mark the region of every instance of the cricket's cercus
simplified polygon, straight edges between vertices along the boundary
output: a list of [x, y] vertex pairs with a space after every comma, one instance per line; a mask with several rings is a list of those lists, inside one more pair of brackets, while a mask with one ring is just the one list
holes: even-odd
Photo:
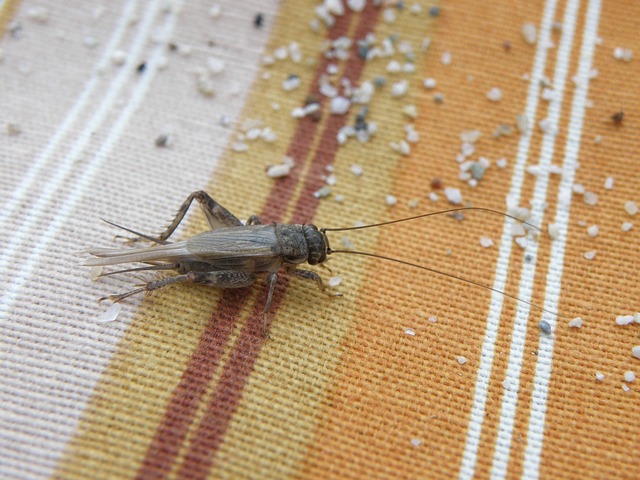
[[[129, 242], [146, 240], [155, 244], [147, 247], [93, 249], [88, 252], [95, 257], [88, 260], [86, 266], [103, 266], [142, 262], [145, 266], [105, 273], [100, 276], [131, 272], [167, 270], [179, 271], [179, 275], [154, 280], [125, 293], [103, 297], [100, 301], [108, 299], [117, 302], [137, 293], [154, 290], [178, 283], [188, 283], [213, 286], [221, 289], [247, 287], [253, 284], [260, 278], [266, 278], [269, 288], [263, 312], [265, 328], [279, 272], [314, 281], [321, 290], [332, 295], [341, 295], [328, 292], [320, 276], [315, 272], [297, 267], [303, 264], [322, 265], [330, 254], [345, 253], [368, 256], [396, 262], [447, 276], [483, 288], [495, 291], [516, 300], [535, 305], [480, 283], [416, 264], [371, 253], [351, 250], [332, 250], [326, 232], [342, 231], [385, 226], [431, 216], [469, 210], [477, 210], [503, 215], [539, 231], [539, 229], [510, 215], [483, 207], [464, 207], [424, 214], [392, 221], [355, 227], [320, 229], [310, 224], [273, 224], [263, 225], [257, 216], [251, 216], [245, 224], [203, 191], [191, 193], [183, 203], [171, 224], [158, 236], [154, 237], [108, 222], [114, 226], [137, 236]], [[168, 240], [185, 216], [194, 199], [200, 204], [211, 229], [182, 241], [172, 243]]]

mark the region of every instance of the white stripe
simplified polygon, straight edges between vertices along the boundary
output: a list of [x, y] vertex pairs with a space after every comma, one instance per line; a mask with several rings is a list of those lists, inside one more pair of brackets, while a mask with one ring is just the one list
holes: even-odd
[[[485, 410], [499, 324], [503, 301], [503, 296], [494, 292], [491, 297], [491, 302], [478, 370], [468, 431], [459, 474], [459, 479], [470, 479], [474, 477], [475, 468]], [[519, 204], [531, 138], [531, 134], [538, 106], [540, 82], [543, 76], [547, 59], [547, 46], [550, 40], [550, 33], [556, 10], [557, 0], [548, 0], [543, 13], [527, 96], [525, 115], [530, 126], [529, 131], [520, 136], [509, 196], [510, 201]], [[511, 233], [511, 222], [507, 221], [504, 226], [501, 238], [493, 288], [502, 292], [505, 288], [513, 239]]]
[[[549, 105], [547, 119], [550, 130], [544, 134], [540, 153], [539, 164], [541, 168], [534, 187], [532, 202], [532, 220], [534, 224], [540, 224], [544, 215], [549, 179], [549, 169], [555, 152], [556, 134], [559, 128], [560, 116], [571, 55], [579, 5], [579, 0], [569, 0], [566, 6], [565, 13], [553, 80], [554, 96]], [[518, 390], [524, 353], [530, 306], [520, 301], [517, 307], [505, 380], [506, 387], [503, 393], [498, 431], [492, 467], [491, 478], [501, 479], [506, 477], [508, 466], [518, 399]], [[531, 301], [535, 276], [538, 242], [530, 242], [526, 249], [526, 253], [532, 260], [523, 264], [520, 279], [518, 297], [526, 301]], [[540, 347], [551, 341], [551, 336], [540, 335]], [[556, 322], [553, 318], [546, 319], [553, 327]]]
[[[578, 81], [574, 93], [563, 162], [563, 174], [559, 188], [556, 214], [554, 222], [560, 229], [561, 235], [552, 245], [546, 282], [545, 308], [557, 311], [559, 300], [564, 261], [564, 256], [567, 237], [572, 187], [578, 162], [578, 157], [588, 93], [589, 79], [596, 42], [601, 4], [600, 0], [589, 0], [577, 75]], [[554, 337], [551, 336], [539, 346], [535, 375], [533, 385], [532, 401], [524, 460], [524, 478], [531, 479], [539, 478], [540, 459], [543, 441], [545, 418], [551, 371]]]
[[62, 139], [69, 131], [90, 98], [99, 82], [100, 75], [96, 73], [109, 66], [110, 59], [135, 16], [137, 1], [124, 1], [125, 7], [106, 47], [94, 70], [90, 80], [85, 85], [76, 101], [42, 151], [37, 157], [18, 186], [11, 194], [0, 212], [0, 230], [5, 231], [8, 227], [4, 224], [10, 215], [15, 212], [18, 206], [23, 204], [27, 198], [35, 193], [32, 187], [35, 178], [44, 168]]
[[[17, 294], [29, 277], [42, 252], [64, 225], [66, 220], [92, 181], [122, 132], [131, 116], [142, 100], [156, 72], [158, 61], [166, 47], [163, 42], [156, 46], [150, 59], [147, 63], [147, 69], [136, 86], [129, 101], [118, 117], [101, 147], [96, 153], [90, 164], [79, 178], [74, 189], [59, 206], [55, 217], [47, 226], [46, 230], [40, 233], [37, 250], [32, 251], [28, 258], [21, 266], [16, 277], [12, 282], [0, 306], [0, 324], [10, 310]], [[45, 207], [50, 204], [54, 195], [90, 139], [91, 134], [99, 125], [115, 98], [109, 102], [105, 102], [91, 120], [89, 126], [64, 160], [63, 164], [32, 209], [29, 216], [14, 235], [5, 255], [0, 262], [0, 272], [4, 269], [5, 265], [29, 233], [32, 227], [41, 226], [47, 223], [41, 218], [46, 214]], [[136, 57], [148, 39], [156, 14], [163, 0], [152, 0], [146, 9], [144, 17], [130, 53], [132, 58]], [[170, 33], [175, 23], [176, 13], [168, 13], [164, 29]], [[117, 87], [127, 79], [127, 75], [121, 75]], [[116, 92], [119, 88], [113, 86]], [[169, 34], [162, 37], [169, 38]]]

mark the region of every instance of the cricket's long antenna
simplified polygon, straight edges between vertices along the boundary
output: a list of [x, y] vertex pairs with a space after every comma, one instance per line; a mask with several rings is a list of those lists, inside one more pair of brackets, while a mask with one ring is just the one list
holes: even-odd
[[405, 218], [360, 226], [337, 228], [322, 228], [321, 232], [356, 230], [390, 225], [414, 220], [422, 218], [471, 210], [488, 212], [512, 219], [520, 223], [540, 232], [543, 231], [538, 227], [509, 214], [488, 208], [482, 207], [461, 207], [452, 209], [445, 210], [423, 214]]
[[370, 257], [395, 262], [445, 276], [449, 278], [464, 282], [471, 285], [492, 291], [516, 301], [524, 303], [534, 308], [555, 316], [562, 318], [559, 313], [545, 308], [534, 303], [502, 291], [485, 284], [452, 274], [428, 267], [392, 257], [366, 252], [351, 250], [338, 250], [328, 249], [327, 254], [342, 253], [358, 255]]

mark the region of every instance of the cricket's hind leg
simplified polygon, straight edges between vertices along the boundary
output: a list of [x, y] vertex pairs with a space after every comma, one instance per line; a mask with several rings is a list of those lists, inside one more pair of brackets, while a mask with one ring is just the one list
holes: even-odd
[[213, 286], [221, 289], [232, 288], [239, 288], [252, 285], [255, 281], [255, 275], [236, 271], [215, 271], [213, 272], [191, 272], [181, 275], [161, 279], [149, 282], [133, 290], [120, 294], [103, 297], [98, 301], [110, 300], [116, 303], [136, 294], [148, 291], [156, 290], [173, 284], [182, 283], [187, 283]]
[[[156, 237], [146, 235], [118, 226], [139, 236], [136, 238], [126, 240], [133, 243], [142, 239], [146, 239], [158, 243], [163, 244], [167, 243], [167, 239], [172, 235], [184, 218], [194, 199], [198, 202], [207, 220], [210, 227], [214, 230], [221, 227], [229, 227], [242, 225], [239, 219], [217, 202], [209, 195], [203, 191], [197, 191], [190, 194], [180, 207], [176, 215], [167, 228]], [[250, 217], [256, 219], [258, 217]]]

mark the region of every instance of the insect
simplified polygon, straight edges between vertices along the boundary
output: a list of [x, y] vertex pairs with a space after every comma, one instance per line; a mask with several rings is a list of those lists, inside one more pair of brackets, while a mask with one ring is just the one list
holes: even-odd
[[[483, 207], [463, 207], [374, 224], [347, 228], [320, 228], [310, 224], [262, 224], [258, 216], [250, 216], [245, 225], [204, 191], [196, 191], [189, 195], [168, 227], [156, 237], [143, 234], [107, 221], [107, 223], [137, 236], [129, 241], [148, 240], [156, 245], [138, 248], [94, 249], [88, 252], [95, 257], [86, 262], [86, 266], [103, 266], [142, 262], [146, 266], [105, 273], [100, 276], [131, 272], [169, 270], [177, 270], [178, 275], [151, 281], [125, 293], [102, 297], [100, 301], [108, 299], [117, 302], [142, 292], [155, 290], [177, 283], [208, 285], [222, 289], [246, 287], [252, 285], [260, 278], [266, 278], [269, 288], [263, 312], [266, 332], [267, 318], [280, 271], [300, 278], [314, 281], [322, 292], [337, 296], [341, 294], [328, 292], [321, 278], [316, 272], [300, 268], [301, 264], [322, 265], [330, 254], [345, 253], [368, 256], [396, 262], [440, 274], [493, 291], [544, 310], [531, 303], [483, 284], [424, 266], [376, 254], [351, 250], [333, 250], [326, 233], [385, 226], [431, 216], [470, 210], [480, 210], [508, 217], [534, 229], [539, 229], [510, 215]], [[183, 219], [194, 200], [199, 203], [211, 229], [182, 241], [172, 243], [168, 240]]]

